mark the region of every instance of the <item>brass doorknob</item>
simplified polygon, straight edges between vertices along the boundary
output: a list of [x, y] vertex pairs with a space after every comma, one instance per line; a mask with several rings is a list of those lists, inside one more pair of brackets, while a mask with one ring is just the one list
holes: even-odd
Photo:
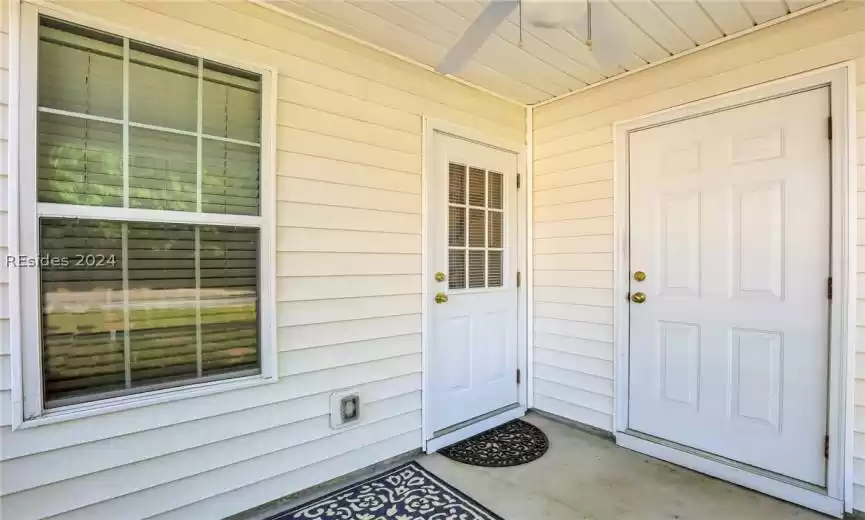
[[641, 292], [637, 292], [632, 295], [631, 300], [635, 303], [641, 304], [645, 302], [646, 300], [646, 295]]
[[435, 302], [438, 304], [446, 303], [448, 300], [448, 295], [442, 292], [440, 292], [435, 295]]

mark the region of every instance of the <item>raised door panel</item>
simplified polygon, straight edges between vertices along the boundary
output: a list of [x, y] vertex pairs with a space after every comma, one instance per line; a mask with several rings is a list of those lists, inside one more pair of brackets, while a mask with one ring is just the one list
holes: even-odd
[[440, 339], [436, 345], [436, 358], [440, 363], [441, 371], [440, 378], [442, 391], [451, 396], [456, 393], [470, 389], [472, 385], [472, 325], [470, 316], [453, 316], [437, 321], [436, 326], [436, 337]]
[[659, 286], [659, 293], [664, 295], [697, 297], [699, 293], [700, 269], [700, 229], [701, 199], [699, 191], [672, 196], [663, 197], [660, 201], [659, 221], [660, 233], [658, 240], [660, 255], [661, 282]]
[[508, 377], [507, 371], [509, 364], [508, 351], [500, 347], [508, 343], [508, 331], [507, 320], [512, 319], [505, 308], [499, 308], [492, 311], [486, 312], [483, 316], [484, 338], [481, 363], [484, 365], [485, 383], [490, 384], [499, 382]]
[[783, 398], [782, 369], [784, 344], [781, 332], [732, 329], [732, 345], [729, 407], [731, 420], [744, 420], [762, 425], [780, 434], [781, 422], [781, 403]]
[[660, 398], [672, 402], [697, 408], [699, 403], [700, 383], [700, 326], [692, 323], [663, 322], [659, 322], [659, 382]]
[[733, 245], [734, 299], [758, 299], [780, 301], [784, 299], [785, 277], [785, 188], [783, 180], [759, 186], [750, 186], [746, 189], [737, 190], [734, 217], [735, 236]]

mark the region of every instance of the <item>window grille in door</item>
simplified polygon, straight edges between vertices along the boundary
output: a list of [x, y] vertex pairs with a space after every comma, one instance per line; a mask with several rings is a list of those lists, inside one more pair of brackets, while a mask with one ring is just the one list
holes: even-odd
[[503, 253], [504, 247], [503, 232], [504, 224], [503, 215], [504, 185], [502, 173], [456, 163], [449, 163], [448, 200], [448, 287], [452, 290], [503, 287]]

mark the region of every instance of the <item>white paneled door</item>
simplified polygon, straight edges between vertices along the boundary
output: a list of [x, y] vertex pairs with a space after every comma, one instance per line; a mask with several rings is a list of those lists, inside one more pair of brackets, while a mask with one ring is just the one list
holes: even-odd
[[440, 431], [517, 403], [517, 323], [518, 303], [515, 277], [517, 268], [517, 241], [516, 154], [436, 132], [434, 140], [434, 166], [431, 172], [428, 215], [429, 251], [429, 293], [432, 303], [428, 374], [430, 411], [428, 418], [432, 432]]
[[830, 245], [830, 190], [829, 91], [828, 86], [631, 133], [629, 143], [630, 191], [630, 338], [629, 429], [822, 487], [826, 484], [825, 436], [827, 431]]

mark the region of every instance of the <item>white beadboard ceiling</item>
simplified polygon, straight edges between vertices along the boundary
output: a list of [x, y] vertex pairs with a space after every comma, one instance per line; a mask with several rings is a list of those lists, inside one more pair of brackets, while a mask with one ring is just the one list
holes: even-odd
[[[456, 76], [479, 87], [524, 104], [535, 104], [690, 50], [801, 10], [826, 0], [607, 0], [614, 4], [617, 27], [629, 46], [630, 55], [615, 67], [600, 67], [574, 30], [536, 28], [524, 20], [520, 45], [520, 10], [515, 10]], [[266, 0], [278, 8], [434, 68], [486, 5], [487, 0]]]

